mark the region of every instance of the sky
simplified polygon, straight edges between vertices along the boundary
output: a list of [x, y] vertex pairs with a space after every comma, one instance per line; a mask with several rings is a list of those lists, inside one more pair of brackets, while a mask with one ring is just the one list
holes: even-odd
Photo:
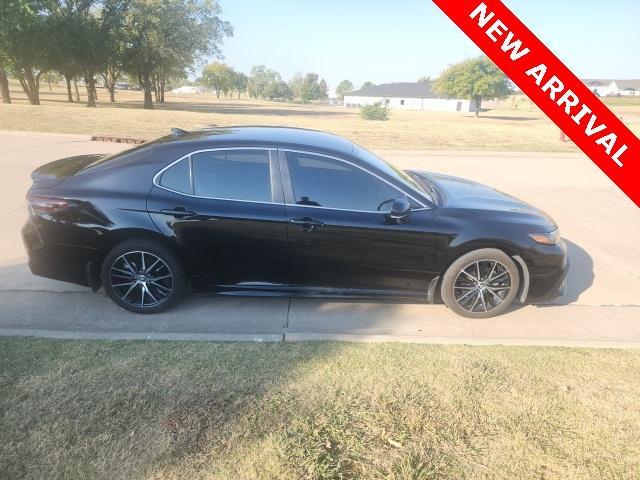
[[[225, 63], [248, 74], [252, 66], [262, 64], [279, 72], [286, 81], [297, 72], [317, 72], [333, 89], [342, 79], [350, 79], [357, 88], [366, 80], [376, 84], [416, 80], [425, 75], [435, 77], [449, 65], [482, 53], [430, 0], [314, 0], [219, 0], [223, 10], [222, 18], [229, 21], [235, 29], [233, 37], [225, 39], [222, 49]], [[640, 78], [640, 0], [611, 0], [607, 2], [588, 0], [502, 0], [579, 78]]]

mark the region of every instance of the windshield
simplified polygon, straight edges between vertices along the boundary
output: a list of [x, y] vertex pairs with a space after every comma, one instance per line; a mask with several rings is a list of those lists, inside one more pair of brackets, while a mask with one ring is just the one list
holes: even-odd
[[371, 152], [362, 147], [354, 144], [354, 154], [403, 183], [407, 185], [416, 191], [419, 192], [436, 204], [436, 200], [431, 191], [416, 181], [409, 175], [405, 172], [396, 168]]

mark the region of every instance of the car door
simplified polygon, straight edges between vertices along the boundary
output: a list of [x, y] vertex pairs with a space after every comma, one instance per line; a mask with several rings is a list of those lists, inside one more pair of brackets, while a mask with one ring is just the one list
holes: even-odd
[[180, 246], [198, 286], [282, 285], [285, 279], [286, 257], [286, 217], [276, 151], [259, 148], [227, 148], [195, 151], [175, 162], [157, 174], [147, 202], [147, 208], [154, 222], [164, 235], [174, 239]]
[[411, 198], [414, 209], [406, 222], [399, 223], [388, 217], [393, 198], [407, 195], [395, 186], [359, 166], [339, 158], [291, 150], [280, 150], [279, 155], [286, 201], [290, 258], [288, 272], [293, 285], [354, 289], [424, 290], [429, 280], [435, 276], [433, 269], [438, 238], [436, 234], [433, 211]]

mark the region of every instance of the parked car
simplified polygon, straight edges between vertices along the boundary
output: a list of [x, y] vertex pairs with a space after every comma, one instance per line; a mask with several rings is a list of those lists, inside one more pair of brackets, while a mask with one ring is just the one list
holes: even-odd
[[88, 286], [97, 291], [102, 286], [113, 301], [127, 310], [142, 313], [159, 312], [174, 304], [185, 291], [234, 295], [269, 295], [401, 298], [432, 302], [443, 301], [452, 310], [463, 316], [482, 318], [502, 313], [514, 301], [543, 301], [560, 293], [567, 268], [566, 249], [555, 222], [540, 210], [510, 196], [473, 181], [432, 173], [400, 170], [344, 138], [311, 130], [270, 127], [236, 127], [193, 132], [174, 130], [173, 134], [116, 155], [79, 155], [47, 164], [32, 172], [33, 184], [27, 195], [30, 216], [22, 232], [33, 274]]

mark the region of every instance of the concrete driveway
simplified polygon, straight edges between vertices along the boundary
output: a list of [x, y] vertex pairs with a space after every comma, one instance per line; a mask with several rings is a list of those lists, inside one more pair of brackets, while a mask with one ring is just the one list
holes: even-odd
[[176, 309], [154, 316], [133, 315], [115, 306], [101, 292], [94, 294], [84, 288], [36, 277], [28, 271], [19, 232], [26, 217], [24, 195], [30, 184], [29, 173], [38, 166], [61, 157], [92, 152], [114, 152], [127, 147], [119, 144], [91, 142], [85, 137], [12, 132], [0, 132], [0, 215], [3, 219], [0, 234], [0, 335], [33, 335], [68, 338], [132, 338], [252, 340], [268, 341], [318, 339], [338, 339], [360, 341], [402, 341], [442, 343], [640, 347], [640, 210], [584, 156], [577, 154], [495, 154], [398, 151], [378, 152], [401, 168], [416, 168], [467, 177], [489, 184], [541, 207], [556, 219], [569, 246], [571, 266], [567, 294], [550, 305], [515, 307], [505, 315], [489, 320], [471, 320], [457, 317], [441, 305], [293, 299], [205, 297], [187, 297]]

